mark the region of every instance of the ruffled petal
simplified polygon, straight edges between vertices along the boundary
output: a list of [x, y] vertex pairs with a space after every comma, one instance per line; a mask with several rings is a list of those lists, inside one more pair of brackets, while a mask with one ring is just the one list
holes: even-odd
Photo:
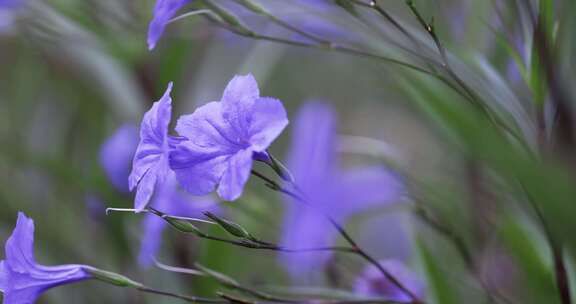
[[176, 174], [179, 183], [185, 190], [195, 195], [204, 195], [214, 191], [222, 176], [227, 166], [226, 162], [234, 154], [229, 154], [214, 147], [201, 147], [189, 141], [184, 141], [176, 146], [170, 153], [170, 167]]
[[221, 151], [233, 153], [247, 145], [237, 132], [232, 128], [228, 122], [223, 119], [222, 110], [222, 103], [218, 102], [210, 102], [196, 109], [192, 114], [184, 115], [179, 118], [176, 126], [176, 130], [180, 136], [186, 137], [190, 142], [199, 147], [218, 149]]
[[251, 149], [246, 149], [238, 152], [228, 159], [226, 169], [219, 184], [218, 191], [219, 196], [224, 200], [233, 201], [237, 199], [241, 196], [244, 187], [250, 175], [252, 166], [252, 155], [253, 153]]
[[172, 83], [170, 83], [167, 89], [162, 97], [159, 101], [155, 102], [149, 111], [145, 113], [141, 124], [140, 133], [140, 141], [135, 154], [132, 167], [132, 171], [129, 177], [129, 184], [130, 190], [133, 190], [144, 176], [154, 165], [160, 161], [168, 149], [167, 139], [168, 135], [168, 126], [170, 122], [172, 109], [170, 93], [172, 89]]
[[153, 18], [149, 24], [148, 35], [147, 40], [148, 48], [151, 50], [155, 48], [157, 42], [162, 35], [168, 22], [172, 19], [179, 9], [191, 1], [192, 0], [157, 0], [153, 12]]
[[154, 171], [154, 166], [144, 176], [140, 181], [136, 193], [134, 207], [137, 211], [142, 211], [148, 204], [154, 192], [157, 181], [157, 175]]
[[251, 123], [251, 114], [257, 98], [259, 98], [259, 90], [258, 85], [255, 79], [250, 73], [246, 75], [237, 75], [229, 82], [223, 94], [221, 102], [223, 107], [222, 112], [223, 117], [239, 135], [246, 139], [249, 135], [248, 130]]
[[155, 186], [162, 183], [169, 171], [168, 164], [169, 143], [168, 132], [168, 128], [171, 118], [171, 112], [172, 110], [170, 93], [172, 88], [171, 82], [162, 97], [159, 101], [155, 102], [149, 111], [145, 113], [141, 124], [140, 133], [140, 141], [135, 154], [132, 167], [132, 171], [129, 177], [129, 187], [131, 191], [137, 187], [135, 202], [135, 209], [142, 210], [145, 208], [153, 194]]
[[16, 226], [10, 237], [7, 241], [5, 246], [6, 258], [6, 262], [13, 271], [24, 273], [33, 268], [35, 264], [34, 253], [34, 224], [33, 220], [27, 217], [21, 212], [19, 212]]
[[287, 114], [282, 104], [279, 100], [272, 98], [258, 98], [255, 103], [252, 111], [248, 133], [250, 137], [250, 142], [251, 146], [254, 151], [261, 152], [268, 148], [273, 141], [279, 136], [288, 124]]

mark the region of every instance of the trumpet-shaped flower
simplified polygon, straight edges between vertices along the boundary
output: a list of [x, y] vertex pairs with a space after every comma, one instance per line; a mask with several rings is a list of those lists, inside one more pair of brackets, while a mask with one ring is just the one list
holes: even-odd
[[[303, 195], [309, 203], [305, 205], [287, 198], [282, 243], [289, 248], [311, 248], [329, 246], [335, 241], [336, 231], [326, 217], [327, 214], [342, 225], [351, 216], [360, 212], [399, 201], [403, 193], [403, 187], [394, 175], [382, 167], [366, 167], [343, 171], [338, 166], [338, 158], [336, 152], [336, 117], [332, 109], [327, 104], [312, 102], [303, 106], [298, 115], [296, 121], [288, 164]], [[326, 252], [318, 252], [301, 255], [281, 255], [287, 270], [295, 277], [301, 278], [324, 266], [331, 254]]]
[[5, 244], [5, 260], [0, 261], [0, 289], [4, 295], [3, 304], [32, 304], [45, 291], [51, 288], [61, 285], [88, 279], [91, 277], [85, 270], [86, 266], [78, 265], [44, 266], [36, 263], [34, 256], [34, 224], [32, 219], [26, 217], [23, 213], [19, 213], [16, 226], [12, 234]]
[[[372, 298], [384, 298], [391, 301], [409, 302], [413, 299], [392, 282], [387, 279], [374, 265], [369, 265], [364, 270], [356, 279], [354, 286], [354, 291], [356, 294]], [[414, 273], [402, 263], [396, 260], [385, 260], [380, 262], [381, 266], [393, 276], [401, 284], [419, 298], [424, 298], [425, 290], [424, 282]]]
[[159, 40], [163, 33], [167, 24], [172, 19], [179, 9], [191, 1], [192, 0], [157, 0], [155, 6], [153, 10], [153, 18], [149, 24], [147, 43], [150, 50], [154, 49], [158, 40]]
[[157, 185], [162, 184], [169, 171], [168, 161], [169, 143], [176, 140], [168, 136], [168, 128], [171, 118], [171, 112], [172, 110], [170, 93], [172, 88], [171, 82], [162, 97], [159, 101], [155, 102], [149, 111], [145, 113], [141, 124], [140, 133], [140, 140], [134, 156], [131, 173], [129, 177], [129, 188], [132, 192], [136, 187], [135, 210], [143, 210], [149, 202]]
[[193, 114], [182, 116], [178, 121], [176, 128], [177, 133], [186, 139], [179, 142], [170, 153], [170, 166], [176, 173], [179, 183], [189, 192], [196, 195], [202, 195], [212, 192], [218, 187], [218, 194], [223, 199], [232, 201], [240, 196], [251, 172], [253, 157], [259, 157], [280, 134], [287, 125], [288, 121], [284, 107], [279, 100], [267, 97], [260, 97], [258, 86], [252, 75], [235, 76], [228, 84], [220, 101], [211, 102], [200, 107]]

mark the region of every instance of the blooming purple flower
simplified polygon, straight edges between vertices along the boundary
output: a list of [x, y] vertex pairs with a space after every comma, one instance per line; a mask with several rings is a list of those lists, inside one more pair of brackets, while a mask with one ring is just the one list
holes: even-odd
[[187, 139], [176, 144], [169, 157], [170, 166], [176, 173], [179, 183], [189, 192], [196, 195], [202, 195], [212, 192], [218, 185], [218, 194], [223, 199], [232, 201], [238, 198], [241, 194], [250, 174], [254, 155], [264, 153], [273, 140], [278, 137], [288, 123], [285, 110], [282, 104], [279, 100], [267, 97], [260, 97], [257, 83], [252, 75], [235, 76], [228, 84], [220, 101], [210, 102], [197, 109], [194, 113], [180, 117], [176, 127], [177, 133]]
[[[165, 181], [156, 192], [151, 202], [151, 206], [160, 211], [170, 215], [189, 217], [203, 217], [202, 212], [207, 211], [214, 213], [220, 212], [216, 201], [208, 197], [194, 197], [181, 190], [177, 182], [173, 172], [170, 172]], [[151, 266], [154, 258], [157, 254], [160, 248], [162, 239], [162, 233], [167, 223], [160, 217], [153, 215], [146, 215], [143, 224], [143, 228], [144, 232], [141, 239], [141, 244], [139, 258], [140, 265], [147, 267]]]
[[[391, 301], [408, 302], [412, 301], [411, 297], [404, 292], [382, 274], [375, 265], [368, 265], [356, 280], [354, 284], [354, 291], [356, 294], [372, 298], [384, 298]], [[424, 282], [415, 274], [402, 263], [396, 260], [386, 260], [379, 262], [383, 267], [406, 288], [419, 298], [424, 298], [425, 290]]]
[[158, 40], [159, 40], [163, 33], [165, 29], [167, 23], [172, 19], [179, 9], [191, 1], [192, 0], [157, 0], [155, 6], [153, 10], [153, 18], [149, 25], [147, 43], [150, 50], [154, 49]]
[[171, 112], [172, 110], [170, 93], [172, 88], [171, 82], [162, 97], [159, 101], [155, 102], [149, 111], [145, 113], [141, 124], [140, 133], [140, 140], [133, 159], [132, 170], [129, 176], [129, 188], [132, 192], [136, 187], [135, 210], [143, 210], [149, 202], [156, 186], [162, 184], [169, 171], [168, 162], [169, 142], [176, 140], [168, 137], [168, 128], [171, 118]]
[[115, 131], [105, 142], [101, 147], [99, 155], [100, 163], [106, 175], [114, 187], [121, 192], [129, 192], [128, 179], [130, 172], [131, 161], [134, 157], [135, 152], [138, 145], [138, 131], [137, 127], [131, 124], [124, 124]]
[[[322, 103], [312, 102], [303, 106], [299, 113], [296, 121], [288, 164], [300, 189], [309, 203], [309, 206], [287, 199], [282, 241], [287, 248], [309, 248], [329, 246], [334, 242], [336, 231], [324, 215], [329, 215], [335, 220], [342, 224], [352, 215], [368, 209], [399, 201], [404, 189], [395, 176], [382, 167], [370, 167], [343, 171], [338, 168], [338, 158], [336, 152], [336, 117], [331, 107]], [[281, 257], [288, 271], [295, 277], [301, 277], [323, 267], [331, 254], [327, 252], [317, 252], [300, 255], [282, 255]]]
[[84, 270], [86, 266], [78, 265], [43, 266], [36, 263], [34, 256], [33, 241], [34, 243], [34, 224], [32, 219], [26, 217], [23, 213], [19, 212], [16, 226], [12, 234], [5, 244], [5, 251], [6, 255], [5, 260], [0, 261], [0, 289], [4, 295], [3, 304], [32, 304], [45, 291], [54, 287], [79, 281], [89, 279], [90, 275]]

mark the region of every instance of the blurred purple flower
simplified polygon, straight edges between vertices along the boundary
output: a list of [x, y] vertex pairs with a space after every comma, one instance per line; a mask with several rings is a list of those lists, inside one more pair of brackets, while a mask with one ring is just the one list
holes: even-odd
[[99, 157], [100, 163], [105, 173], [109, 180], [116, 189], [121, 192], [129, 192], [128, 179], [130, 173], [131, 161], [134, 157], [135, 152], [138, 145], [138, 131], [137, 127], [131, 124], [124, 124], [115, 131], [105, 142], [101, 147]]
[[153, 194], [156, 186], [161, 185], [169, 171], [168, 161], [169, 143], [174, 140], [168, 136], [168, 127], [171, 119], [172, 101], [170, 95], [172, 87], [171, 82], [161, 99], [153, 104], [150, 110], [144, 114], [140, 129], [140, 140], [134, 156], [131, 172], [128, 179], [130, 192], [136, 188], [135, 209], [140, 211], [145, 208]]
[[165, 29], [166, 25], [174, 16], [177, 12], [181, 8], [192, 0], [157, 0], [155, 6], [153, 10], [153, 18], [149, 24], [148, 35], [147, 42], [149, 50], [154, 49], [158, 40], [159, 40], [163, 33]]
[[33, 241], [34, 243], [34, 223], [32, 219], [26, 217], [23, 213], [19, 212], [16, 226], [12, 234], [5, 244], [6, 259], [0, 262], [0, 289], [4, 295], [3, 304], [33, 304], [43, 292], [49, 289], [60, 285], [67, 284], [91, 278], [89, 274], [83, 268], [87, 266], [77, 265], [43, 266], [36, 263], [34, 256]]
[[[189, 217], [205, 217], [201, 212], [208, 211], [219, 214], [220, 210], [216, 201], [208, 197], [193, 197], [180, 189], [173, 172], [170, 172], [165, 182], [159, 188], [156, 192], [150, 205], [156, 209], [170, 215]], [[156, 215], [146, 215], [143, 224], [143, 228], [144, 232], [141, 239], [141, 244], [139, 258], [140, 265], [147, 267], [151, 266], [160, 248], [162, 240], [162, 233], [167, 223]]]
[[180, 117], [175, 130], [186, 139], [178, 143], [170, 153], [170, 166], [176, 173], [179, 183], [189, 192], [196, 195], [202, 195], [212, 192], [218, 184], [218, 194], [222, 199], [231, 201], [236, 199], [242, 194], [243, 188], [249, 177], [252, 167], [253, 155], [263, 153], [273, 141], [281, 133], [288, 123], [285, 110], [282, 104], [279, 100], [267, 97], [260, 97], [257, 82], [252, 75], [235, 76], [228, 84], [223, 94], [221, 101], [211, 102], [197, 109], [194, 113]]
[[[303, 106], [298, 115], [295, 126], [288, 165], [295, 177], [296, 182], [311, 206], [288, 200], [286, 204], [286, 213], [284, 221], [282, 244], [290, 248], [309, 248], [329, 246], [334, 242], [336, 232], [324, 215], [329, 215], [338, 222], [343, 224], [349, 216], [371, 208], [399, 201], [403, 191], [403, 186], [392, 174], [382, 167], [372, 167], [343, 171], [338, 168], [338, 159], [336, 153], [336, 117], [331, 107], [322, 103], [312, 102]], [[287, 270], [295, 277], [300, 277], [324, 266], [330, 256], [328, 252], [293, 255], [281, 255]]]
[[0, 0], [0, 10], [4, 9], [7, 10], [13, 10], [18, 9], [24, 6], [27, 1], [28, 0]]
[[10, 30], [14, 23], [16, 17], [17, 11], [25, 5], [26, 0], [0, 0], [0, 33], [6, 32]]
[[[372, 298], [384, 298], [391, 301], [404, 302], [410, 302], [412, 298], [400, 289], [393, 283], [385, 278], [375, 265], [368, 265], [356, 280], [354, 284], [354, 291], [356, 294]], [[406, 288], [411, 291], [419, 298], [424, 298], [425, 290], [424, 282], [402, 263], [396, 260], [384, 260], [379, 263]]]

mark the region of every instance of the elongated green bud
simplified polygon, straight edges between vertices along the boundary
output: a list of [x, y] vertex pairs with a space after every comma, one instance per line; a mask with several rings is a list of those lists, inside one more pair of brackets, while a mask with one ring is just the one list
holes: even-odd
[[172, 226], [178, 230], [185, 233], [189, 233], [200, 234], [202, 233], [199, 228], [198, 228], [189, 221], [168, 216], [169, 215], [165, 215], [161, 217]]
[[171, 216], [164, 213], [160, 211], [150, 207], [148, 208], [149, 212], [155, 215], [160, 217], [172, 226], [178, 230], [182, 232], [187, 233], [202, 234], [201, 230], [198, 228], [188, 220], [181, 218]]
[[251, 0], [236, 0], [236, 1], [250, 10], [257, 14], [264, 15], [270, 15], [269, 11], [268, 11], [263, 7], [259, 4]]
[[252, 240], [256, 239], [244, 228], [238, 224], [225, 219], [221, 218], [214, 214], [209, 212], [203, 212], [206, 216], [214, 221], [219, 225], [226, 231], [232, 235], [237, 237]]
[[271, 165], [270, 163], [271, 166], [278, 175], [284, 180], [288, 182], [294, 183], [295, 181], [294, 177], [285, 165], [280, 161], [272, 155], [270, 153]]
[[91, 267], [86, 267], [84, 270], [88, 273], [94, 278], [107, 283], [110, 284], [121, 287], [142, 288], [144, 285], [129, 278], [123, 275], [116, 273], [95, 268]]

